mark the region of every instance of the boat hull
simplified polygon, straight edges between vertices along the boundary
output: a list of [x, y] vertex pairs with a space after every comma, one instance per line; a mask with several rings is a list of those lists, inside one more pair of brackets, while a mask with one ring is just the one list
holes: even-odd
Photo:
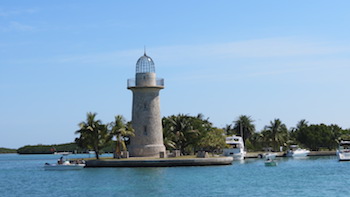
[[66, 165], [50, 164], [45, 164], [44, 167], [45, 170], [80, 170], [84, 168], [85, 166], [85, 164], [76, 164]]
[[223, 151], [223, 155], [226, 156], [233, 157], [234, 160], [244, 160], [246, 154], [243, 150], [243, 153], [242, 150], [238, 149], [224, 149]]
[[339, 161], [350, 161], [350, 152], [343, 152], [337, 151], [337, 156]]
[[309, 150], [303, 149], [298, 149], [294, 151], [290, 151], [285, 155], [288, 157], [307, 157], [310, 152]]
[[277, 166], [277, 162], [275, 161], [265, 161], [265, 166]]

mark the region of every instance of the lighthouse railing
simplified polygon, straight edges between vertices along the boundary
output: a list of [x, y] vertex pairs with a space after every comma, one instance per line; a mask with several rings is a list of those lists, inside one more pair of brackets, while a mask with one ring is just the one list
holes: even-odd
[[[130, 79], [128, 79], [127, 82], [127, 86], [128, 88], [132, 87], [136, 87], [136, 79], [134, 78]], [[156, 86], [164, 86], [164, 78], [157, 78], [156, 81]]]
[[157, 78], [156, 81], [156, 85], [159, 86], [164, 86], [164, 79], [162, 78]]
[[136, 86], [136, 82], [135, 78], [131, 79], [128, 79], [127, 81], [127, 85], [128, 89], [130, 87], [135, 87]]

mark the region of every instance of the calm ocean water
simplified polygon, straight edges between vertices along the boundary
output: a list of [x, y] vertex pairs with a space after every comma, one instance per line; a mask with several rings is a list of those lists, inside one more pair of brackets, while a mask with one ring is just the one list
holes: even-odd
[[[57, 155], [32, 155], [0, 154], [0, 196], [8, 197], [15, 196], [43, 196], [47, 197], [54, 196], [135, 196], [202, 196], [350, 196], [350, 162], [338, 162], [335, 157], [312, 157], [305, 159], [280, 158], [277, 167], [265, 167], [262, 159], [249, 159], [242, 162], [235, 162], [229, 166], [191, 167], [145, 168], [88, 168], [76, 171], [45, 171], [42, 166], [46, 162], [57, 162]], [[75, 157], [79, 158], [86, 157], [86, 155], [73, 155], [69, 158]]]

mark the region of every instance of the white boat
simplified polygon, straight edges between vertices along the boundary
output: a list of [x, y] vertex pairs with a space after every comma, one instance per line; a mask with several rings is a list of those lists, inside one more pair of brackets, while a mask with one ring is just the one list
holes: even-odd
[[73, 153], [71, 152], [54, 152], [55, 155], [62, 155], [66, 157], [71, 154]]
[[350, 161], [350, 141], [341, 141], [339, 144], [339, 146], [337, 150], [337, 156], [339, 161]]
[[287, 151], [286, 157], [287, 156], [288, 157], [304, 157], [309, 156], [307, 155], [311, 152], [309, 150], [298, 148], [298, 146], [296, 145], [291, 145], [291, 149]]
[[47, 163], [44, 165], [44, 169], [47, 170], [79, 170], [84, 168], [85, 166], [85, 164], [73, 164], [68, 161], [66, 161], [62, 164], [51, 164]]
[[55, 164], [45, 163], [44, 168], [46, 170], [79, 170], [84, 168], [85, 166], [85, 161], [83, 160], [77, 160], [72, 162], [67, 159], [67, 156], [71, 153], [65, 152], [61, 153], [54, 153], [57, 154], [62, 155]]
[[223, 149], [223, 155], [226, 156], [231, 156], [235, 159], [233, 160], [243, 160], [246, 154], [246, 153], [244, 150], [244, 143], [242, 137], [237, 136], [233, 135], [234, 136], [226, 137], [226, 144], [229, 145], [229, 148], [225, 149]]
[[272, 153], [268, 152], [270, 153], [265, 153], [261, 156], [264, 158], [268, 159], [268, 158], [272, 159], [272, 160], [276, 158], [277, 154], [278, 153]]

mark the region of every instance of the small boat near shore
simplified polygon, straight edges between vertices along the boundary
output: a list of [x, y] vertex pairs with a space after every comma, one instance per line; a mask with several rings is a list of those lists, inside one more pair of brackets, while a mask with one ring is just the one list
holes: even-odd
[[297, 145], [291, 145], [291, 146], [290, 150], [287, 151], [286, 156], [289, 157], [304, 157], [309, 156], [307, 155], [311, 152], [308, 150], [299, 148]]
[[263, 158], [268, 159], [266, 158], [275, 159], [277, 157], [277, 153], [267, 152], [268, 153], [260, 154], [259, 153], [258, 158]]
[[265, 153], [265, 158], [266, 158], [265, 162], [265, 166], [277, 166], [277, 162], [275, 161], [276, 155], [276, 154], [271, 153], [267, 153], [266, 155]]
[[350, 161], [350, 141], [341, 141], [339, 144], [339, 146], [336, 153], [339, 161]]
[[68, 161], [66, 161], [62, 164], [51, 164], [47, 163], [44, 165], [44, 169], [47, 170], [79, 170], [84, 168], [85, 166], [85, 164], [73, 164]]
[[56, 153], [54, 154], [63, 155], [58, 159], [57, 163], [52, 164], [48, 163], [45, 163], [44, 168], [46, 170], [79, 170], [84, 168], [85, 166], [85, 161], [83, 160], [68, 161], [67, 156], [71, 153], [65, 152], [61, 152], [63, 153]]
[[277, 166], [278, 165], [276, 161], [271, 159], [267, 159], [265, 162], [265, 166]]

